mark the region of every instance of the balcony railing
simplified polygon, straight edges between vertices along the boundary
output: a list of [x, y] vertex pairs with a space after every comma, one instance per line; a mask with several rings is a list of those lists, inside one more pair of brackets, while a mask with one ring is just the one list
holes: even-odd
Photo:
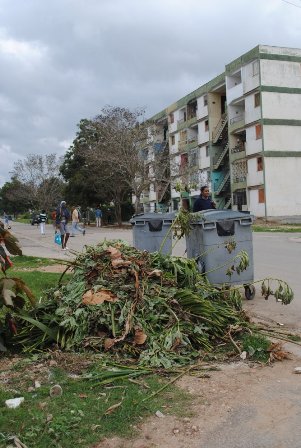
[[235, 146], [235, 147], [231, 149], [231, 152], [232, 154], [237, 153], [244, 151], [245, 151], [245, 146], [243, 145], [239, 145]]
[[230, 119], [230, 125], [231, 125], [244, 120], [244, 115], [239, 115], [237, 116], [236, 116]]

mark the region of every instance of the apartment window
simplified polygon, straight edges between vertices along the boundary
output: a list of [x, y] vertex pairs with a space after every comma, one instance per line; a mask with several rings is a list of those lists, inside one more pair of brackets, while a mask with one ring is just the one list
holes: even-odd
[[261, 124], [257, 124], [255, 127], [256, 140], [261, 139], [262, 137], [262, 128]]
[[265, 201], [265, 193], [264, 189], [259, 189], [258, 192], [258, 202], [260, 203], [264, 203]]
[[255, 92], [254, 99], [254, 106], [255, 108], [259, 106], [260, 106], [260, 94], [258, 91], [256, 94]]
[[263, 169], [263, 159], [262, 157], [258, 157], [257, 160], [257, 171], [262, 171]]
[[188, 163], [188, 154], [186, 153], [181, 155], [180, 164], [181, 169], [185, 169], [187, 167]]
[[170, 117], [170, 122], [171, 124], [174, 123], [174, 115], [172, 112], [169, 117]]
[[205, 132], [209, 130], [209, 121], [207, 120], [205, 120]]
[[255, 76], [259, 74], [259, 61], [257, 60], [253, 62], [252, 65], [252, 70], [253, 76]]
[[175, 143], [175, 135], [172, 135], [171, 138], [171, 145], [174, 145]]
[[207, 95], [205, 95], [203, 96], [204, 104], [203, 102], [204, 106], [206, 106], [208, 105], [208, 99]]
[[209, 157], [209, 147], [207, 144], [206, 149], [206, 157]]

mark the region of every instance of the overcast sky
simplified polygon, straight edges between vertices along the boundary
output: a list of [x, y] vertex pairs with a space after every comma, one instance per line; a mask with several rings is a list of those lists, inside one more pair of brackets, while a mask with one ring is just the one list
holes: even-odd
[[9, 174], [15, 161], [31, 153], [49, 154], [54, 152], [62, 155], [75, 137], [76, 125], [80, 119], [93, 117], [106, 105], [117, 105], [131, 108], [145, 107], [147, 116], [154, 114], [222, 72], [227, 63], [259, 44], [294, 47], [301, 47], [301, 0], [289, 0], [294, 6], [282, 0], [52, 0], [0, 0], [0, 186], [10, 178]]

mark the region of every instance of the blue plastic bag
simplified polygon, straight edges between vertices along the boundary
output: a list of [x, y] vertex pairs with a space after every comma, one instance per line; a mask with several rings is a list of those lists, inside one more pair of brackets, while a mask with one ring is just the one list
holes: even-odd
[[59, 245], [61, 245], [61, 235], [59, 233], [55, 233], [54, 242]]

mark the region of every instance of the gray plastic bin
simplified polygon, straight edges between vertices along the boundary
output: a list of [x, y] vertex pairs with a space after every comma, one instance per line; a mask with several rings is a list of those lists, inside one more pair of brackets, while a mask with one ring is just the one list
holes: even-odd
[[[253, 282], [254, 278], [253, 246], [251, 225], [253, 221], [253, 216], [249, 214], [229, 210], [206, 210], [201, 213], [204, 218], [192, 224], [192, 229], [190, 233], [186, 238], [187, 254], [187, 258], [196, 258], [200, 272], [205, 272], [208, 279], [213, 285], [230, 284], [241, 284], [245, 285], [246, 298], [251, 299], [255, 296], [255, 287], [247, 285]], [[226, 272], [233, 259], [241, 250], [245, 250], [249, 256], [249, 265], [247, 269], [238, 274], [234, 272], [231, 277], [227, 276]], [[236, 243], [236, 247], [230, 254], [225, 247], [226, 243], [234, 239]]]
[[165, 242], [161, 250], [162, 254], [171, 254], [172, 250], [172, 232], [166, 237], [167, 233], [168, 233], [175, 217], [175, 213], [148, 213], [134, 216], [130, 221], [133, 227], [133, 243], [134, 247], [141, 250], [145, 250], [149, 252], [154, 252], [159, 251], [163, 241]]

